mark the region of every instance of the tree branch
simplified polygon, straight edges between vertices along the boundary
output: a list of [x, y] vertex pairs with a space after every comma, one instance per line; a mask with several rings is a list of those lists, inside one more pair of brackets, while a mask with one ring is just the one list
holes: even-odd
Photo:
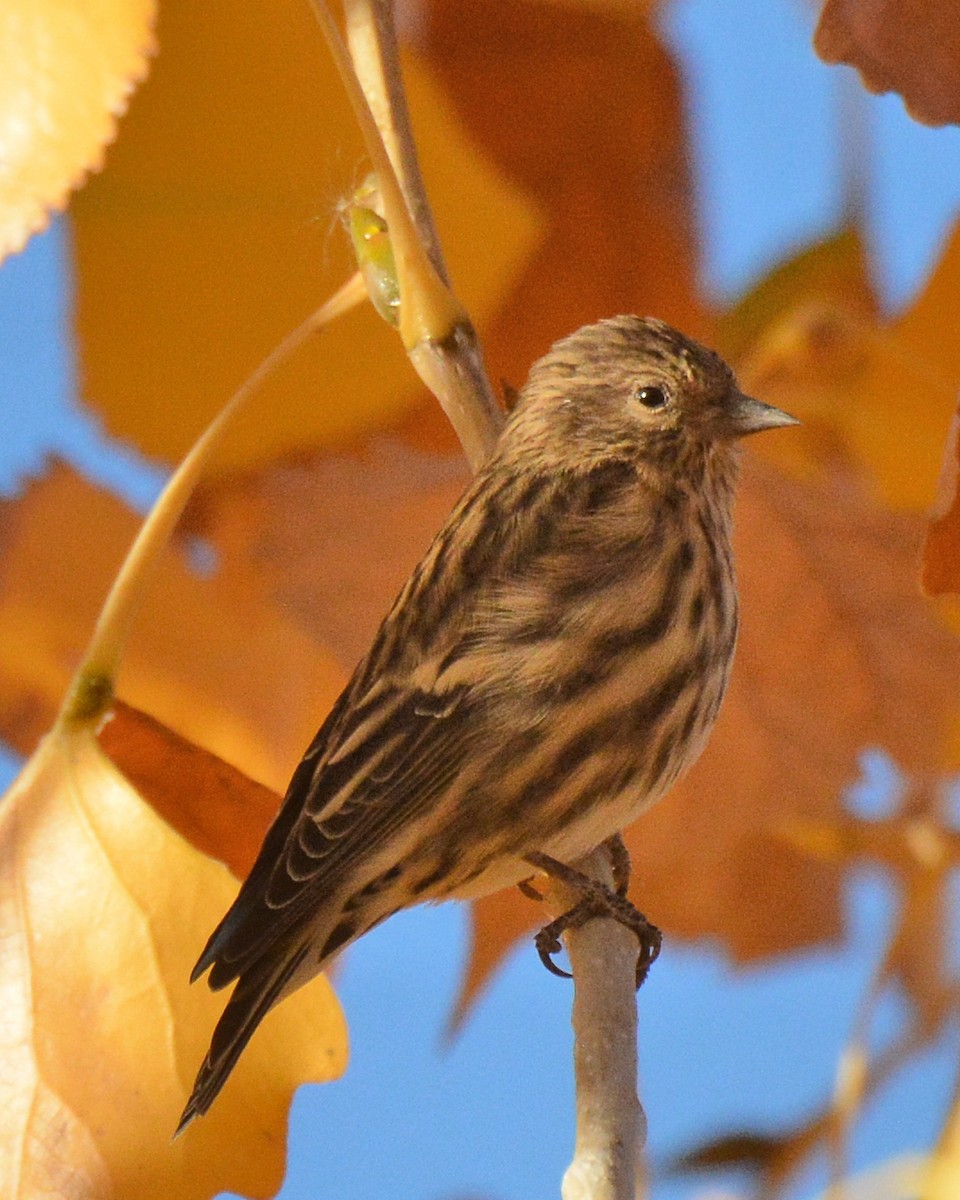
[[[383, 184], [384, 216], [398, 255], [402, 336], [413, 365], [447, 412], [475, 471], [487, 457], [502, 423], [502, 413], [488, 382], [474, 328], [463, 311], [446, 326], [412, 312], [438, 283], [446, 284], [445, 268], [418, 167], [400, 72], [391, 0], [344, 0], [347, 35], [355, 79], [347, 79], [346, 64], [338, 58], [348, 91], [359, 81], [366, 113], [354, 99], [362, 126], [377, 124], [381, 146], [370, 145], [371, 157]], [[612, 919], [594, 919], [565, 936], [573, 973], [577, 1130], [575, 1155], [562, 1184], [563, 1200], [635, 1200], [640, 1155], [647, 1125], [637, 1094], [636, 936]], [[609, 885], [613, 880], [609, 852], [598, 848], [575, 867]], [[408, 221], [415, 227], [421, 251], [430, 262], [432, 280], [412, 264], [414, 253], [402, 254]], [[551, 879], [547, 886], [547, 901], [559, 914], [572, 908], [579, 897]], [[336, 58], [339, 54], [338, 38], [324, 0], [311, 0]], [[398, 192], [405, 208], [398, 209]]]
[[[637, 1027], [636, 982], [637, 940], [633, 933], [612, 919], [600, 917], [564, 934], [575, 984], [572, 1016], [576, 1089], [576, 1140], [574, 1156], [562, 1183], [562, 1200], [635, 1200], [641, 1152], [646, 1136], [646, 1118], [637, 1095]], [[613, 880], [609, 852], [601, 846], [574, 865], [576, 869], [612, 887]], [[558, 913], [571, 909], [581, 897], [575, 892], [551, 878], [546, 893], [547, 906]]]

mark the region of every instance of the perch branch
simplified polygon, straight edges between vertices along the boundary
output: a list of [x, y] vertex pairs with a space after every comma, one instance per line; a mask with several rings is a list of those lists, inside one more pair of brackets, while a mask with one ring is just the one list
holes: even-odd
[[[574, 1157], [562, 1181], [562, 1200], [635, 1200], [641, 1152], [646, 1136], [646, 1119], [637, 1094], [637, 1014], [635, 980], [637, 941], [634, 934], [610, 918], [594, 919], [564, 935], [576, 987], [572, 1013], [576, 1094], [576, 1139]], [[600, 847], [574, 865], [576, 869], [612, 887], [614, 877], [608, 850]], [[578, 893], [551, 879], [546, 889], [546, 904], [557, 913], [569, 910], [579, 899]]]
[[[504, 419], [486, 375], [476, 334], [465, 312], [453, 300], [418, 167], [399, 66], [391, 0], [344, 0], [349, 58], [324, 0], [311, 0], [357, 114], [380, 185], [384, 218], [394, 245], [400, 298], [400, 333], [415, 369], [442, 405], [456, 431], [474, 471], [488, 456]], [[640, 1156], [647, 1126], [637, 1095], [637, 1023], [635, 985], [637, 946], [635, 935], [611, 919], [595, 919], [565, 935], [574, 978], [573, 1016], [577, 1099], [576, 1150], [562, 1185], [563, 1200], [635, 1200]], [[598, 849], [575, 866], [610, 885], [614, 877], [607, 850]], [[558, 913], [571, 908], [578, 898], [556, 882], [548, 884], [547, 901]]]

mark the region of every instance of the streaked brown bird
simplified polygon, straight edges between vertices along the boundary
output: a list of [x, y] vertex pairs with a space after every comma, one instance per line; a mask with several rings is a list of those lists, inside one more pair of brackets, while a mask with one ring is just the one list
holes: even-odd
[[474, 479], [395, 601], [371, 647], [302, 759], [250, 875], [205, 948], [191, 978], [207, 972], [214, 990], [236, 981], [179, 1126], [208, 1110], [259, 1022], [276, 1003], [311, 978], [341, 949], [400, 909], [424, 901], [477, 897], [530, 878], [532, 861], [572, 862], [622, 829], [659, 798], [700, 753], [719, 709], [737, 636], [738, 606], [730, 543], [731, 509], [740, 437], [795, 422], [783, 412], [743, 395], [724, 360], [658, 320], [621, 316], [583, 328], [560, 341], [534, 366], [490, 459]]

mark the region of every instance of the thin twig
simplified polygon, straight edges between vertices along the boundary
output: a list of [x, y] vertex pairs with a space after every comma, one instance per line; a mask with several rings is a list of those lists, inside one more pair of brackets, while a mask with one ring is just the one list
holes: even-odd
[[[503, 414], [487, 377], [478, 340], [467, 313], [453, 295], [427, 251], [411, 212], [420, 211], [426, 203], [419, 174], [403, 164], [416, 161], [413, 143], [405, 118], [397, 114], [397, 97], [403, 94], [390, 10], [384, 6], [376, 13], [368, 6], [356, 5], [353, 10], [354, 38], [364, 46], [374, 43], [377, 53], [364, 55], [360, 66], [373, 74], [370, 84], [382, 117], [388, 122], [391, 143], [397, 146], [399, 171], [403, 171], [403, 186], [380, 132], [365, 91], [366, 80], [360, 79], [325, 0], [309, 0], [325, 37], [357, 119], [377, 180], [394, 253], [400, 298], [399, 331], [412, 365], [442, 406], [456, 432], [472, 469], [476, 470], [487, 460], [503, 424]], [[358, 27], [365, 15], [369, 28], [362, 38]]]
[[399, 56], [392, 0], [344, 0], [345, 24], [348, 48], [358, 77], [422, 243], [440, 278], [449, 286], [449, 281], [438, 236], [420, 170], [399, 63]]

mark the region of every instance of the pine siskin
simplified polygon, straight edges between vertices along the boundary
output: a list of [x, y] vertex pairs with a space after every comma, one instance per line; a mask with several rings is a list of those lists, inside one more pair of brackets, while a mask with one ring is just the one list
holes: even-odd
[[212, 989], [239, 981], [216, 1029], [180, 1126], [208, 1110], [260, 1020], [276, 1003], [315, 975], [334, 954], [398, 910], [422, 901], [478, 897], [531, 876], [527, 855], [572, 862], [623, 828], [659, 797], [699, 755], [721, 704], [737, 633], [738, 603], [729, 539], [739, 437], [794, 422], [792, 417], [739, 393], [732, 372], [718, 356], [659, 321], [622, 315], [578, 330], [536, 363], [489, 462], [477, 475], [399, 595], [366, 655], [300, 763], [253, 870], [201, 955], [191, 979], [209, 970]]

